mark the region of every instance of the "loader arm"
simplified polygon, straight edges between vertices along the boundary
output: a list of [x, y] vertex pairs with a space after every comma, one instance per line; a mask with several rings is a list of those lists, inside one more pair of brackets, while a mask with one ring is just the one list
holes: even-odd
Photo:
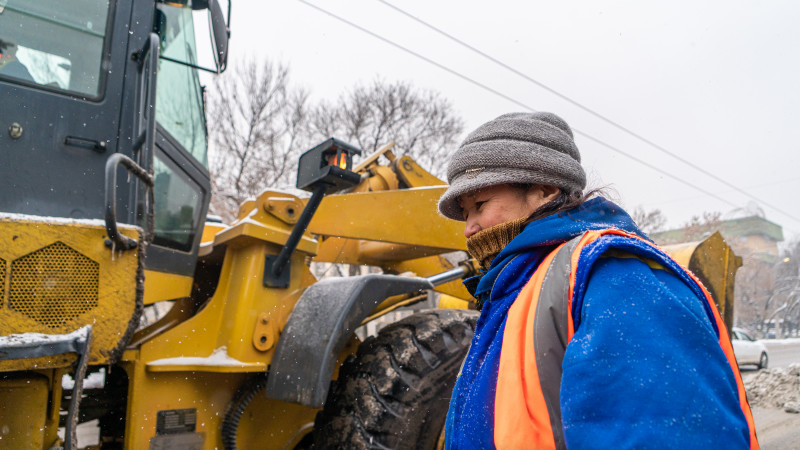
[[[319, 250], [313, 261], [359, 265], [379, 266], [385, 273], [412, 273], [417, 276], [426, 277], [454, 268], [454, 263], [443, 255], [454, 252], [466, 251], [463, 224], [443, 217], [437, 212], [437, 202], [447, 187], [446, 183], [423, 169], [409, 156], [396, 157], [391, 150], [395, 143], [390, 143], [365, 159], [355, 170], [362, 174], [362, 182], [348, 193], [326, 197], [322, 202], [308, 228], [308, 232], [319, 237]], [[473, 299], [458, 279], [436, 287], [436, 291], [455, 298], [458, 305], [463, 308]], [[382, 311], [394, 302], [379, 305], [376, 311]], [[382, 159], [388, 160], [388, 164], [379, 164]], [[461, 255], [455, 259], [464, 259], [467, 255]]]
[[[432, 186], [412, 189], [404, 189], [379, 192], [355, 193], [329, 196], [323, 200], [308, 229], [310, 233], [325, 237], [331, 236], [390, 244], [383, 247], [363, 247], [358, 251], [368, 261], [378, 262], [403, 260], [466, 249], [462, 223], [445, 218], [438, 214], [436, 205], [447, 186]], [[401, 244], [412, 248], [401, 248]], [[352, 220], [342, 220], [343, 216]]]

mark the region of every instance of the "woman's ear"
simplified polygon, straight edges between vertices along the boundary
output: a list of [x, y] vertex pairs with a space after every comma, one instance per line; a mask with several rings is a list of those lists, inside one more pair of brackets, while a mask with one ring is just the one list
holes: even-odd
[[558, 187], [547, 185], [540, 185], [542, 190], [545, 198], [548, 202], [554, 199], [559, 195], [561, 191]]
[[529, 199], [539, 206], [549, 202], [557, 197], [561, 192], [559, 188], [551, 185], [537, 185], [539, 184], [530, 186], [527, 194]]

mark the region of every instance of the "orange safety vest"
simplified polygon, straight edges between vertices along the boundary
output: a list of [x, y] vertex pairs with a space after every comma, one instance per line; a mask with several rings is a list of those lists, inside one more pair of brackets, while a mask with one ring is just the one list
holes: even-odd
[[[572, 309], [578, 263], [582, 249], [603, 235], [619, 235], [640, 240], [656, 248], [652, 244], [638, 236], [615, 229], [607, 229], [587, 232], [561, 245], [547, 256], [522, 290], [508, 312], [503, 338], [495, 399], [494, 441], [497, 448], [530, 448], [545, 449], [566, 448], [562, 429], [560, 405], [561, 366], [566, 347], [575, 332]], [[690, 276], [700, 287], [711, 307], [719, 333], [719, 343], [736, 378], [740, 405], [749, 426], [751, 449], [758, 449], [753, 418], [726, 328], [709, 293], [698, 279], [686, 269]], [[659, 254], [670, 257], [657, 250]]]

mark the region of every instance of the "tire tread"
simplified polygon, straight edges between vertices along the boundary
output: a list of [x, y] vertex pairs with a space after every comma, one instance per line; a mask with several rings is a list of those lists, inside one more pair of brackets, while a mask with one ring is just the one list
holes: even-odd
[[[359, 347], [355, 356], [347, 359], [341, 367], [338, 380], [332, 384], [324, 409], [318, 414], [314, 431], [315, 448], [397, 449], [418, 448], [435, 445], [449, 402], [449, 397], [458, 370], [472, 339], [478, 312], [465, 310], [431, 310], [415, 314], [385, 327], [377, 336], [366, 339]], [[431, 426], [437, 432], [431, 437]]]

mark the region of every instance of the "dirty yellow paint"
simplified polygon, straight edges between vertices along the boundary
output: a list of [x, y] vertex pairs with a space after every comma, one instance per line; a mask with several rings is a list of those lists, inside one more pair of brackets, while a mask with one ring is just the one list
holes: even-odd
[[[68, 334], [88, 324], [93, 326], [93, 340], [90, 353], [90, 364], [109, 363], [109, 352], [118, 346], [135, 315], [136, 293], [136, 277], [139, 261], [139, 250], [114, 251], [105, 245], [106, 235], [105, 226], [100, 221], [69, 221], [31, 216], [0, 217], [0, 263], [2, 279], [2, 307], [0, 311], [0, 336], [23, 333]], [[52, 357], [0, 362], [0, 371], [17, 370], [28, 368], [64, 367], [74, 361], [72, 357], [59, 355]], [[120, 233], [136, 240], [140, 238], [138, 229], [130, 226], [120, 226]]]

